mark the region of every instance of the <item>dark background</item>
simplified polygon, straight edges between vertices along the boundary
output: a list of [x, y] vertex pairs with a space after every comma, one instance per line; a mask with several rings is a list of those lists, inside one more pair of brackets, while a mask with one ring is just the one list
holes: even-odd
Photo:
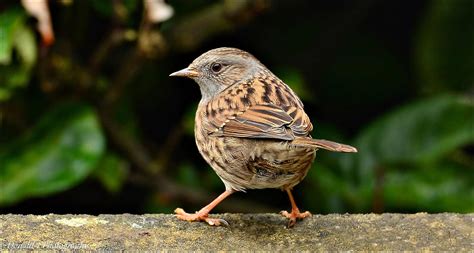
[[[184, 68], [195, 58], [209, 49], [224, 46], [236, 47], [250, 52], [295, 90], [300, 96], [315, 127], [312, 135], [354, 145], [361, 151], [356, 154], [336, 154], [320, 151], [308, 176], [294, 191], [301, 209], [315, 213], [350, 212], [470, 212], [474, 211], [473, 118], [473, 101], [474, 67], [473, 2], [469, 0], [399, 1], [236, 1], [167, 1], [174, 9], [174, 16], [161, 23], [153, 23], [145, 17], [142, 0], [91, 1], [48, 1], [56, 40], [47, 46], [35, 28], [36, 20], [28, 15], [17, 0], [0, 4], [0, 20], [5, 36], [0, 38], [4, 46], [0, 53], [0, 207], [2, 213], [121, 213], [172, 212], [178, 205], [189, 211], [197, 210], [224, 190], [223, 184], [200, 156], [194, 143], [193, 130], [194, 112], [200, 97], [198, 86], [191, 80], [168, 78], [169, 73]], [[220, 205], [216, 212], [271, 212], [290, 208], [286, 195], [278, 190], [270, 189], [235, 194]]]

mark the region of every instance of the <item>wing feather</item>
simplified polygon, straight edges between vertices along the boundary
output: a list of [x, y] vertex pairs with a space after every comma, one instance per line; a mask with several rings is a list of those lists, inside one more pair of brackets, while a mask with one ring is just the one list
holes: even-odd
[[296, 137], [308, 137], [313, 127], [303, 108], [303, 104], [290, 88], [280, 80], [274, 77], [272, 73], [267, 73], [267, 75], [259, 77], [250, 82], [242, 82], [234, 85], [227, 89], [218, 96], [207, 102], [204, 113], [205, 122], [203, 124], [208, 133], [214, 136], [223, 136], [247, 138], [265, 138], [285, 140], [292, 140]]
[[287, 140], [293, 140], [297, 136], [307, 136], [312, 128], [311, 124], [307, 118], [306, 114], [302, 111], [295, 114], [296, 118], [294, 118], [282, 107], [271, 104], [261, 104], [248, 107], [248, 109], [236, 116], [230, 117], [225, 122], [213, 135], [218, 136], [223, 136], [247, 138], [263, 138]]

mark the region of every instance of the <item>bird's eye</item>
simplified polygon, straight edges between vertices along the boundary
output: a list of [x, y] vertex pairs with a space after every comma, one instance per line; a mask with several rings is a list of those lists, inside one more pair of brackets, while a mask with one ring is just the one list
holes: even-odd
[[216, 73], [218, 73], [222, 68], [222, 64], [218, 63], [215, 63], [211, 65], [211, 70]]

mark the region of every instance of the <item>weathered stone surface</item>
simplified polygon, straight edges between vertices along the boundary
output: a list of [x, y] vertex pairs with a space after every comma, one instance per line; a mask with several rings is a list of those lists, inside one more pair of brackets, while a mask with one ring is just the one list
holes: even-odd
[[203, 223], [191, 223], [176, 220], [172, 215], [159, 214], [141, 215], [101, 215], [97, 216], [83, 215], [46, 215], [42, 216], [26, 215], [0, 215], [0, 249], [50, 249], [73, 250], [148, 250], [152, 249], [187, 250], [308, 250], [312, 251], [353, 250], [416, 250], [465, 252], [474, 250], [474, 229], [473, 224], [474, 214], [419, 214], [345, 215], [334, 214], [328, 215], [316, 215], [301, 222], [291, 229], [285, 228], [286, 220], [276, 214], [225, 214], [216, 216], [226, 219], [230, 223], [230, 227], [211, 227]]

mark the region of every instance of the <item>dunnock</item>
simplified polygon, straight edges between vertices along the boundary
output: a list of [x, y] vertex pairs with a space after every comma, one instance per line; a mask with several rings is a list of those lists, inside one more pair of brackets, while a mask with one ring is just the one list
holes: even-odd
[[207, 215], [213, 208], [233, 192], [249, 189], [277, 188], [287, 191], [292, 207], [291, 213], [282, 210], [281, 214], [289, 219], [288, 227], [292, 227], [298, 219], [302, 219], [311, 215], [308, 211], [300, 212], [291, 193], [292, 188], [303, 180], [312, 164], [317, 150], [322, 149], [340, 152], [357, 152], [356, 148], [326, 140], [314, 139], [309, 135], [313, 127], [309, 118], [303, 109], [303, 104], [291, 88], [272, 73], [252, 55], [239, 49], [223, 47], [211, 50], [198, 57], [185, 69], [173, 73], [169, 76], [179, 76], [191, 78], [198, 83], [202, 96], [195, 116], [195, 138], [198, 150], [224, 183], [226, 188], [225, 192], [199, 211], [193, 214], [187, 213], [179, 207], [174, 211], [179, 219], [190, 221], [204, 221], [211, 225], [228, 224], [224, 220], [211, 218]]

